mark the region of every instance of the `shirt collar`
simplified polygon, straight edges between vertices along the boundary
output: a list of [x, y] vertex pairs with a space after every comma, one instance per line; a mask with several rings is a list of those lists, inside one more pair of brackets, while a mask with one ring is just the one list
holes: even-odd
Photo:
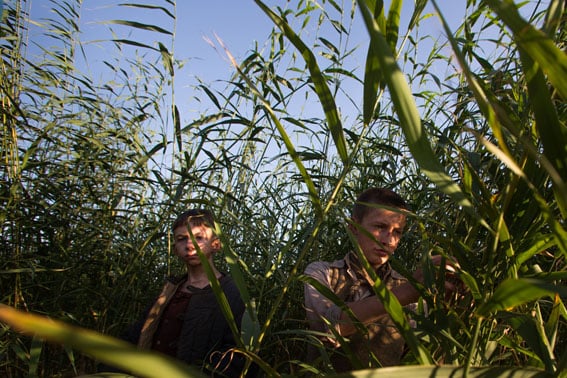
[[[365, 269], [364, 269], [356, 252], [352, 251], [344, 257], [344, 261], [347, 268], [347, 272], [354, 278], [360, 279], [364, 279], [369, 285], [373, 286], [374, 282], [369, 275]], [[392, 269], [389, 262], [387, 262], [380, 266], [376, 271], [377, 276], [382, 280], [386, 278], [391, 275]]]

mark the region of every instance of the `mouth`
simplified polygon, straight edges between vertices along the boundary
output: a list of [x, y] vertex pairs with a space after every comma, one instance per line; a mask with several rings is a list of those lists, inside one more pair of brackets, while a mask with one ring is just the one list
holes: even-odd
[[186, 259], [198, 258], [198, 254], [195, 252], [187, 252], [185, 256], [183, 257]]

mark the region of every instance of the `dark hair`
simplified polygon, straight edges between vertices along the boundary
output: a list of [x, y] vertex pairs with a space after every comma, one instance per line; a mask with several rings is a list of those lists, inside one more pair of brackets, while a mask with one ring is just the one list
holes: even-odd
[[215, 226], [215, 221], [213, 213], [211, 211], [204, 209], [190, 209], [180, 214], [174, 222], [172, 226], [173, 231], [177, 228], [181, 226], [186, 226], [189, 224], [199, 226], [204, 225], [214, 230]]
[[359, 195], [353, 207], [352, 214], [351, 213], [352, 218], [360, 221], [366, 216], [370, 209], [375, 208], [367, 204], [382, 205], [405, 210], [409, 210], [409, 206], [402, 197], [390, 189], [382, 188], [369, 188]]

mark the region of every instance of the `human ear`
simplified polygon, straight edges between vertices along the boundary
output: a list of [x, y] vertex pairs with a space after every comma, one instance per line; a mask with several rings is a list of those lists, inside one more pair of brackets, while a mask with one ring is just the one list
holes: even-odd
[[349, 222], [348, 223], [348, 228], [350, 232], [354, 235], [356, 235], [358, 234], [358, 230], [357, 226], [359, 222], [356, 218], [350, 218]]
[[216, 251], [220, 250], [222, 245], [220, 239], [217, 237], [216, 236], [212, 242], [212, 246]]

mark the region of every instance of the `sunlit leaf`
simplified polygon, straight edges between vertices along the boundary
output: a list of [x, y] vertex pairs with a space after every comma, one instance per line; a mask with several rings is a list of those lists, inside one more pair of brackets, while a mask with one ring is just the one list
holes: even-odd
[[[399, 367], [391, 367], [369, 370], [362, 370], [341, 374], [333, 375], [333, 377], [345, 377], [361, 378], [380, 377], [403, 378], [419, 378], [423, 377], [438, 378], [451, 378], [463, 375], [464, 371], [463, 367], [447, 366], [401, 366]], [[474, 378], [488, 377], [493, 378], [541, 378], [550, 377], [550, 375], [540, 370], [531, 368], [503, 367], [486, 367], [482, 368], [471, 368], [467, 376]]]
[[20, 311], [5, 305], [0, 305], [0, 321], [8, 324], [20, 332], [42, 338], [49, 341], [70, 346], [94, 357], [103, 362], [126, 370], [143, 377], [199, 377], [204, 376], [200, 371], [184, 364], [173, 358], [147, 351], [143, 351], [126, 342], [102, 335], [96, 332], [72, 326], [44, 317]]
[[508, 279], [499, 285], [492, 296], [476, 310], [477, 315], [485, 317], [497, 311], [514, 309], [516, 307], [541, 298], [546, 297], [554, 298], [556, 294], [563, 296], [567, 296], [567, 287], [559, 285], [554, 285], [548, 282], [534, 279]]

